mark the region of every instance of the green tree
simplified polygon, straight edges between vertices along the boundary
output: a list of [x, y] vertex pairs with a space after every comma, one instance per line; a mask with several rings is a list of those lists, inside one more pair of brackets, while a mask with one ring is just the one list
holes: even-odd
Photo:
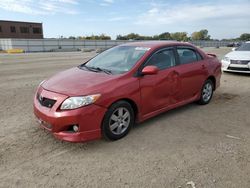
[[102, 34], [99, 36], [99, 40], [111, 40], [111, 37], [104, 34]]
[[170, 35], [172, 40], [183, 41], [188, 41], [189, 39], [189, 37], [188, 37], [186, 32], [174, 32], [176, 33], [171, 33]]
[[139, 34], [131, 33], [127, 35], [128, 40], [129, 39], [133, 39], [134, 40], [139, 38], [141, 36]]
[[79, 39], [92, 40], [111, 40], [111, 37], [104, 34], [100, 34], [102, 35], [94, 35], [83, 37], [79, 37]]
[[70, 36], [69, 39], [76, 39], [76, 37], [72, 36]]
[[210, 40], [210, 35], [208, 35], [208, 30], [204, 29], [200, 31], [202, 33], [203, 39], [204, 40]]
[[208, 35], [208, 30], [204, 29], [196, 32], [193, 32], [191, 36], [192, 40], [210, 40], [210, 35]]
[[245, 33], [241, 34], [239, 39], [243, 41], [250, 41], [250, 33]]
[[117, 34], [116, 40], [128, 40], [126, 36], [118, 35]]
[[85, 38], [85, 36], [78, 36], [77, 39], [82, 40], [86, 39]]
[[123, 35], [125, 36], [119, 35], [117, 36], [117, 40], [144, 40], [144, 37], [139, 35], [140, 34], [133, 33], [129, 33], [131, 34]]
[[158, 39], [161, 40], [171, 40], [172, 38], [171, 39], [171, 34], [168, 32], [163, 32], [165, 33], [160, 33], [162, 34], [158, 35]]
[[192, 40], [202, 40], [202, 36], [201, 32], [193, 32], [191, 36]]

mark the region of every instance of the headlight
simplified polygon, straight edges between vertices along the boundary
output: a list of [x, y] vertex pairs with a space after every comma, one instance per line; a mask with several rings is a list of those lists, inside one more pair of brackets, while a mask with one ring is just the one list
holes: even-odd
[[225, 57], [221, 60], [229, 62], [231, 60], [227, 57]]
[[71, 97], [65, 100], [62, 104], [60, 108], [61, 110], [74, 109], [84, 106], [91, 104], [92, 104], [102, 95], [98, 94], [94, 94], [96, 95], [83, 96], [79, 97]]

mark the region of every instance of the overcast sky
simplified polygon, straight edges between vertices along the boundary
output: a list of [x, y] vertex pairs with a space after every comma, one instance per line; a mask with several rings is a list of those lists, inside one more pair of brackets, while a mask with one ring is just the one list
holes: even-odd
[[45, 38], [64, 36], [80, 36], [104, 33], [114, 38], [119, 34], [127, 34], [133, 32], [143, 35], [152, 35], [159, 34], [163, 32], [171, 32], [184, 31], [190, 33], [203, 29], [208, 29], [209, 33], [212, 37], [217, 39], [238, 37], [242, 33], [250, 32], [250, 0], [200, 0], [202, 1], [194, 0], [0, 0], [0, 20], [13, 20], [22, 21], [43, 22], [44, 34]]

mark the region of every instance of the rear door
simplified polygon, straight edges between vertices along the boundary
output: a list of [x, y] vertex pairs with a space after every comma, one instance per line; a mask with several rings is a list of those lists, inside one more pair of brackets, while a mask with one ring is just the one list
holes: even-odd
[[179, 73], [181, 81], [181, 96], [182, 100], [187, 100], [195, 96], [200, 93], [203, 84], [208, 74], [208, 72], [206, 66], [206, 62], [203, 58], [199, 53], [198, 51], [191, 47], [185, 46], [179, 46], [176, 48], [177, 52], [179, 65], [176, 67], [176, 71]]
[[158, 110], [167, 106], [173, 103], [173, 97], [179, 96], [180, 88], [180, 83], [179, 74], [175, 71], [176, 61], [176, 57], [174, 48], [166, 48], [160, 50], [152, 55], [152, 56], [146, 63], [143, 67], [150, 65], [158, 66], [159, 72], [154, 75], [145, 75], [141, 77], [140, 82], [141, 93], [142, 105], [142, 110], [143, 116], [151, 112]]

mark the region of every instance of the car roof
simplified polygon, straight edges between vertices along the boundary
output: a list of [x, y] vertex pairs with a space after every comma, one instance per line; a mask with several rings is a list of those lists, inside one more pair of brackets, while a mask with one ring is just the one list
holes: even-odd
[[124, 46], [132, 46], [141, 47], [145, 47], [149, 48], [154, 49], [167, 46], [174, 46], [178, 45], [183, 46], [183, 45], [190, 46], [194, 46], [191, 44], [186, 42], [170, 41], [145, 41], [141, 42], [131, 42], [124, 44], [121, 45]]
[[250, 43], [250, 41], [246, 41], [246, 43]]

